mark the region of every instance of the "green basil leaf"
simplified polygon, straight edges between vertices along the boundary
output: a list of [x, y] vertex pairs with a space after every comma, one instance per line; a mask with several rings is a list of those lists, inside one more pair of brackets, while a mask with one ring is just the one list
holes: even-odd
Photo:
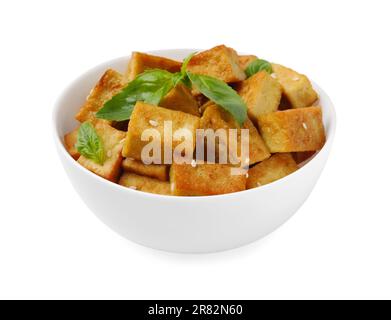
[[104, 150], [103, 143], [92, 124], [89, 122], [84, 122], [80, 127], [78, 131], [78, 135], [77, 140], [75, 146], [80, 154], [89, 159], [101, 165], [103, 165], [105, 159], [104, 154]]
[[190, 89], [192, 88], [192, 84], [186, 72], [187, 66], [192, 57], [197, 53], [195, 52], [190, 54], [183, 60], [183, 62], [181, 68], [180, 76], [178, 80], [179, 80], [175, 85], [175, 87], [177, 83], [181, 82]]
[[160, 102], [176, 84], [175, 81], [175, 75], [177, 74], [172, 74], [172, 75], [171, 79], [167, 79], [167, 81], [161, 83], [161, 85], [155, 92], [151, 92], [151, 94], [147, 96], [144, 100], [144, 102], [154, 105], [158, 105]]
[[187, 77], [187, 75], [182, 73], [183, 72], [178, 72], [173, 74], [173, 86], [176, 87], [179, 82], [183, 82], [185, 77]]
[[174, 80], [176, 79], [173, 74], [165, 70], [155, 69], [150, 69], [139, 75], [120, 92], [105, 103], [103, 107], [96, 113], [96, 117], [108, 120], [122, 121], [129, 119], [135, 105], [137, 101], [143, 101], [151, 104], [158, 105], [161, 100], [175, 85]]
[[187, 66], [190, 61], [196, 53], [196, 52], [189, 54], [183, 61], [181, 68], [181, 72], [184, 76], [186, 73]]
[[268, 61], [260, 59], [255, 59], [248, 65], [245, 71], [245, 72], [248, 78], [249, 77], [255, 74], [260, 71], [262, 71], [264, 70], [270, 74], [273, 72], [272, 69], [272, 65]]
[[224, 82], [219, 79], [204, 75], [200, 75], [187, 72], [187, 74], [191, 81], [194, 86], [204, 95], [230, 113], [241, 126], [247, 118], [247, 107], [243, 100], [237, 93], [237, 92]]
[[186, 73], [185, 76], [184, 75], [181, 79], [181, 82], [187, 87], [190, 89], [192, 89], [192, 84], [188, 76], [187, 75]]

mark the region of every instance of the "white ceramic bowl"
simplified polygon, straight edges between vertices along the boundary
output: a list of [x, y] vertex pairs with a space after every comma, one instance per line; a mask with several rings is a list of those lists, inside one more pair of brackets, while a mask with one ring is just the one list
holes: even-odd
[[[323, 118], [326, 130], [327, 142], [321, 151], [303, 167], [294, 173], [280, 180], [258, 188], [232, 194], [204, 197], [180, 197], [156, 195], [125, 188], [105, 180], [82, 167], [68, 154], [63, 144], [63, 135], [77, 126], [74, 116], [84, 101], [91, 89], [106, 69], [111, 68], [121, 71], [125, 70], [129, 57], [123, 57], [102, 64], [90, 70], [72, 82], [57, 101], [53, 115], [55, 141], [61, 161], [74, 187], [86, 204], [104, 223], [127, 239], [152, 248], [175, 252], [202, 253], [226, 250], [247, 244], [263, 237], [273, 231], [293, 215], [308, 197], [318, 179], [327, 160], [335, 133], [336, 117], [334, 108], [329, 98], [321, 88], [314, 83], [314, 87], [320, 96], [320, 104], [323, 109]], [[195, 50], [161, 50], [152, 53], [180, 60]]]

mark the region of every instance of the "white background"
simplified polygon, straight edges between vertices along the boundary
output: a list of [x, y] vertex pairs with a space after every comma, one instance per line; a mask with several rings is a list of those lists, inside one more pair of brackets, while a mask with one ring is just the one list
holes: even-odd
[[[1, 189], [0, 224], [0, 298], [255, 298], [391, 298], [391, 209], [390, 205], [391, 129], [390, 82], [391, 62], [390, 36], [391, 24], [389, 1], [200, 1], [43, 1], [0, 1], [0, 116]], [[245, 247], [224, 253], [205, 255], [180, 255], [154, 251], [126, 241], [103, 225], [85, 206], [69, 183], [57, 157], [51, 133], [51, 114], [54, 101], [66, 85], [81, 73], [101, 62], [138, 51], [168, 48], [207, 48], [221, 43], [292, 67], [310, 76], [326, 90], [336, 105], [338, 122], [335, 144], [327, 166], [310, 198], [293, 218], [267, 238]]]

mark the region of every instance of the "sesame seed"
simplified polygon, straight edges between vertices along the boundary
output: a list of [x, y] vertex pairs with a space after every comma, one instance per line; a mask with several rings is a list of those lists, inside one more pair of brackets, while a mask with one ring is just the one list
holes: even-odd
[[196, 162], [197, 161], [193, 159], [191, 162], [191, 166], [194, 168], [195, 168], [197, 164]]
[[154, 126], [154, 127], [158, 126], [158, 122], [154, 120], [149, 120], [150, 125]]
[[130, 189], [137, 190], [137, 187], [135, 186], [129, 186]]
[[112, 151], [110, 150], [108, 150], [106, 154], [107, 154], [107, 157], [111, 157], [112, 155]]
[[276, 73], [272, 73], [271, 76], [272, 78], [276, 79], [277, 78], [277, 74]]
[[248, 172], [247, 174], [246, 172], [246, 178], [250, 177], [249, 176]]
[[201, 114], [202, 112], [202, 108], [200, 108], [202, 107], [198, 108], [199, 113]]
[[304, 129], [307, 130], [308, 128], [306, 124], [307, 123], [302, 123]]
[[292, 78], [293, 81], [297, 81], [301, 79], [300, 78], [296, 76], [297, 77]]

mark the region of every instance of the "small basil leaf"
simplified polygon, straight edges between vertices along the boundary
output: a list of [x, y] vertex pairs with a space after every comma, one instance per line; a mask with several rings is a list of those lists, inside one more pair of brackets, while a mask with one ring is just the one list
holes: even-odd
[[182, 73], [183, 72], [178, 72], [173, 74], [173, 87], [176, 87], [179, 82], [183, 82], [184, 78], [188, 76], [187, 75]]
[[180, 81], [186, 86], [190, 89], [192, 88], [192, 85], [190, 80], [186, 72], [187, 66], [191, 59], [196, 53], [196, 52], [189, 54], [183, 61], [180, 74], [181, 74], [181, 76]]
[[186, 73], [187, 66], [190, 61], [196, 53], [196, 52], [189, 54], [183, 61], [181, 69], [181, 73], [185, 75]]
[[190, 80], [188, 76], [186, 75], [181, 81], [184, 85], [190, 89], [192, 89], [192, 85]]
[[204, 75], [200, 75], [187, 72], [187, 74], [193, 85], [204, 95], [230, 113], [241, 126], [247, 118], [247, 107], [243, 100], [237, 93], [237, 92], [224, 82], [219, 79]]
[[168, 93], [176, 84], [174, 84], [175, 80], [173, 74], [173, 77], [162, 84], [160, 88], [159, 88], [144, 100], [144, 102], [154, 105], [158, 105], [164, 96], [165, 97]]
[[272, 65], [268, 61], [260, 59], [255, 59], [248, 65], [245, 71], [245, 72], [248, 78], [255, 74], [259, 72], [264, 70], [270, 74], [273, 72], [272, 69]]
[[103, 165], [105, 159], [104, 154], [104, 150], [103, 143], [92, 124], [89, 122], [84, 122], [80, 127], [78, 131], [78, 135], [77, 140], [75, 146], [80, 154], [89, 159], [90, 159], [98, 164]]
[[171, 73], [165, 70], [155, 69], [150, 69], [139, 75], [120, 92], [105, 103], [103, 107], [96, 113], [96, 117], [108, 120], [122, 121], [129, 119], [135, 105], [137, 101], [143, 101], [151, 104], [158, 105], [161, 100], [174, 86], [174, 74]]

